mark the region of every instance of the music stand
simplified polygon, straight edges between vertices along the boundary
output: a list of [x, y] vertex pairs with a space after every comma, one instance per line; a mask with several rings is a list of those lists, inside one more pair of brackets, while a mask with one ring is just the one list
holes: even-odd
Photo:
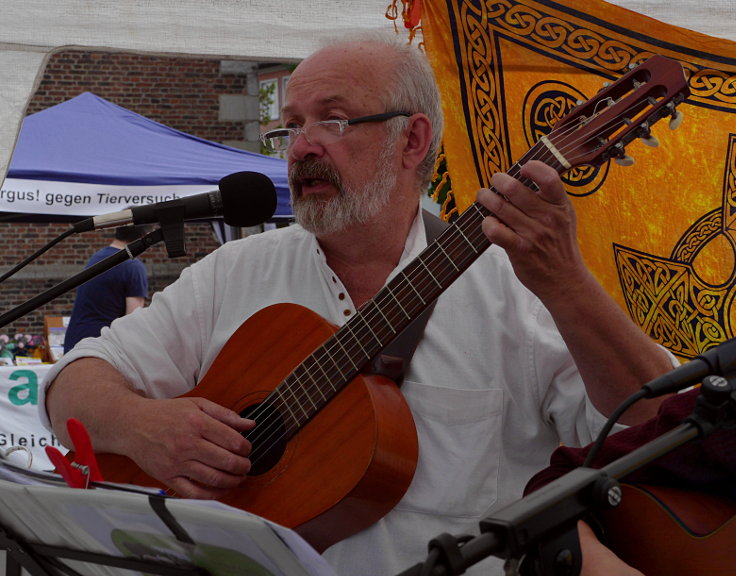
[[294, 532], [250, 513], [213, 501], [191, 500], [166, 497], [157, 490], [105, 483], [105, 487], [86, 490], [69, 488], [58, 475], [23, 469], [0, 460], [0, 549], [6, 549], [6, 576], [19, 576], [23, 570], [33, 576], [119, 576], [136, 573], [170, 576], [247, 574], [254, 576], [335, 576], [333, 571], [320, 555]]

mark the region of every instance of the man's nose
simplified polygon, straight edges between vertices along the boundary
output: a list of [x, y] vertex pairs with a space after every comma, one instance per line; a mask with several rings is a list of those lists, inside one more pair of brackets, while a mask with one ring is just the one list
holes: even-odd
[[311, 139], [306, 130], [302, 129], [296, 137], [292, 139], [289, 148], [289, 154], [298, 159], [302, 159], [310, 155], [320, 155], [324, 149], [319, 142], [315, 142], [313, 137]]

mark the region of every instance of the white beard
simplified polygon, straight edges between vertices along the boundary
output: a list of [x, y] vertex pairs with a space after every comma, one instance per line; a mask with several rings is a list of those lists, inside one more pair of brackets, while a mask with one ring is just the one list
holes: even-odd
[[310, 232], [318, 236], [336, 233], [354, 225], [365, 224], [389, 203], [391, 192], [396, 184], [397, 176], [391, 167], [391, 160], [393, 156], [393, 146], [386, 142], [376, 164], [373, 178], [358, 186], [342, 186], [340, 176], [330, 168], [320, 167], [330, 173], [332, 181], [339, 191], [336, 196], [326, 199], [311, 196], [305, 197], [295, 197], [294, 189], [295, 185], [291, 185], [291, 201], [296, 221]]

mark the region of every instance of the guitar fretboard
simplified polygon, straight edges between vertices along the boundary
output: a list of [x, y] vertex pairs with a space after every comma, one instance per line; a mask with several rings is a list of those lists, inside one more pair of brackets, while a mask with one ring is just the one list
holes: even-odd
[[[442, 293], [489, 247], [490, 242], [482, 231], [481, 222], [490, 212], [476, 201], [450, 226], [398, 274], [380, 290], [374, 298], [364, 304], [352, 319], [336, 331], [334, 335], [302, 362], [272, 393], [268, 400], [279, 407], [281, 414], [286, 418], [289, 437], [305, 424]], [[539, 159], [561, 171], [563, 167], [551, 152], [540, 142], [507, 172], [532, 188], [534, 183], [520, 178], [519, 171], [524, 162], [531, 158]]]

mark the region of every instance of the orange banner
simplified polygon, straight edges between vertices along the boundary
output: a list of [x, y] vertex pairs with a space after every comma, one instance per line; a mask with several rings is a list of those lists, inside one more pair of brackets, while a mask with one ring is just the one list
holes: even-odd
[[507, 170], [580, 101], [586, 100], [655, 53], [682, 63], [692, 95], [677, 108], [685, 116], [679, 128], [671, 131], [665, 118], [651, 129], [661, 146], [654, 148], [635, 140], [625, 148], [635, 164], [625, 167], [609, 162], [599, 167], [575, 167], [564, 178], [578, 214], [580, 242], [588, 264], [604, 286], [646, 332], [683, 359], [690, 358], [735, 335], [736, 313], [733, 302], [736, 293], [734, 212], [736, 207], [736, 44], [668, 25], [599, 0], [582, 2], [447, 0], [423, 0], [421, 17], [425, 47], [441, 87], [446, 123], [444, 144], [451, 191], [444, 213], [465, 210], [474, 200], [477, 188], [488, 187], [492, 173]]

